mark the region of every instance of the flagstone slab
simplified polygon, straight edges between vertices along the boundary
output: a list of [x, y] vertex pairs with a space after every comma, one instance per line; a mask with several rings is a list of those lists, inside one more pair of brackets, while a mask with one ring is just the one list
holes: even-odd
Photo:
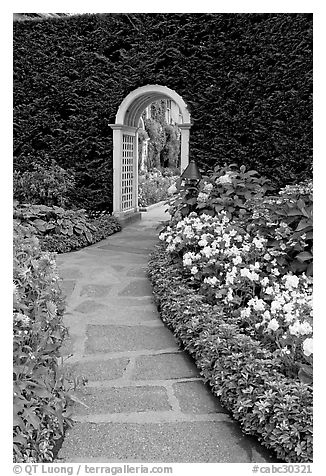
[[135, 297], [131, 297], [131, 298], [123, 296], [114, 296], [110, 297], [110, 304], [112, 304], [112, 306], [122, 307], [126, 309], [128, 309], [132, 307], [140, 307], [143, 309], [147, 309], [153, 306], [154, 302], [154, 300], [153, 296]]
[[74, 290], [76, 285], [76, 281], [74, 280], [65, 280], [61, 282], [60, 286], [62, 290], [64, 295], [67, 299], [70, 298], [70, 297]]
[[59, 269], [59, 273], [60, 277], [64, 279], [75, 278], [80, 278], [84, 275], [83, 274], [80, 270], [79, 267], [67, 267], [69, 268], [60, 267]]
[[121, 265], [112, 265], [112, 267], [115, 271], [119, 272], [123, 271], [126, 267]]
[[[89, 457], [95, 458], [104, 456], [108, 460], [120, 462], [136, 460], [146, 463], [154, 462], [167, 463], [244, 463], [261, 462], [272, 462], [272, 460], [259, 451], [259, 445], [253, 442], [246, 444], [237, 424], [222, 422], [213, 422], [202, 421], [198, 422], [166, 423], [149, 423], [143, 424], [121, 423], [77, 423], [69, 431], [58, 456], [68, 463], [70, 457], [77, 458], [87, 461]], [[258, 453], [252, 449], [258, 449]]]
[[89, 285], [84, 285], [81, 290], [80, 295], [83, 296], [101, 298], [99, 297], [104, 297], [110, 294], [110, 292], [112, 289], [113, 285], [109, 285], [91, 284], [87, 284]]
[[118, 251], [118, 252], [134, 254], [139, 255], [148, 255], [148, 254], [151, 249], [151, 247], [140, 249], [126, 244], [125, 246], [121, 245], [108, 244], [103, 246], [98, 247], [98, 249], [101, 249], [109, 251]]
[[119, 292], [119, 296], [131, 296], [135, 297], [152, 296], [152, 289], [151, 285], [147, 279], [144, 279], [140, 280], [135, 280], [129, 283], [123, 290]]
[[95, 301], [93, 300], [86, 300], [82, 302], [75, 308], [75, 311], [82, 313], [89, 314], [94, 313], [100, 311], [105, 311], [109, 312], [110, 310], [109, 306]]
[[166, 388], [158, 386], [145, 386], [143, 387], [102, 388], [87, 388], [82, 391], [78, 392], [78, 397], [88, 408], [78, 404], [74, 406], [74, 415], [105, 414], [110, 413], [157, 411], [163, 411], [172, 410], [168, 401], [168, 397]]
[[141, 277], [146, 278], [146, 269], [142, 268], [133, 268], [128, 271], [126, 275], [129, 277]]
[[207, 386], [201, 381], [192, 381], [190, 382], [180, 382], [173, 384], [174, 395], [177, 397], [182, 412], [187, 413], [205, 414], [212, 413], [228, 413], [222, 406], [216, 396], [214, 396]]
[[77, 376], [82, 376], [86, 378], [91, 382], [96, 381], [113, 380], [118, 379], [122, 377], [129, 362], [129, 358], [121, 358], [117, 359], [112, 359], [96, 361], [84, 361], [68, 366]]
[[136, 326], [96, 325], [89, 325], [86, 332], [87, 338], [85, 345], [85, 350], [86, 354], [91, 354], [99, 352], [109, 352], [147, 350], [158, 350], [166, 348], [177, 347], [176, 341], [171, 332], [164, 327], [154, 328], [143, 326]]
[[106, 307], [105, 310], [99, 310], [95, 313], [89, 313], [83, 317], [89, 320], [89, 324], [96, 324], [101, 325], [110, 324], [133, 325], [140, 324], [145, 322], [149, 323], [151, 321], [162, 322], [157, 311], [157, 310], [144, 306], [134, 306], [132, 307], [111, 305], [111, 301], [107, 298], [104, 302], [108, 302], [109, 310]]
[[191, 360], [186, 354], [176, 353], [168, 353], [164, 354], [137, 357], [134, 370], [133, 371], [132, 378], [136, 380], [150, 380], [169, 379], [199, 377], [199, 371]]
[[112, 271], [112, 269], [106, 266], [102, 267], [98, 266], [93, 268], [90, 265], [87, 269], [87, 275], [85, 272], [85, 277], [87, 281], [93, 284], [104, 285], [113, 285], [120, 284], [120, 278], [118, 273]]

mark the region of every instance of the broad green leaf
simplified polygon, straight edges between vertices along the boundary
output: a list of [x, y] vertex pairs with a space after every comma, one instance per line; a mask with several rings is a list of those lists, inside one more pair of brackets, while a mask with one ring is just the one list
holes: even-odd
[[304, 251], [296, 255], [296, 259], [303, 263], [304, 262], [309, 260], [313, 258], [313, 255], [310, 253], [306, 251]]
[[313, 263], [309, 263], [308, 268], [307, 266], [307, 270], [306, 272], [307, 276], [312, 276], [313, 274]]
[[298, 378], [299, 376], [300, 381], [306, 384], [311, 385], [313, 382], [313, 374], [312, 367], [304, 364], [302, 364], [300, 369], [298, 373]]
[[303, 230], [308, 227], [312, 225], [312, 223], [308, 220], [304, 218], [304, 219], [301, 220], [298, 225], [295, 231], [299, 231]]
[[[13, 437], [13, 442], [17, 444], [21, 444], [24, 445], [26, 444], [27, 438], [24, 436], [20, 434], [21, 435], [17, 435]], [[14, 425], [15, 427], [15, 424]]]
[[92, 236], [90, 232], [88, 231], [86, 231], [85, 234], [86, 238], [89, 243], [92, 243]]
[[38, 416], [30, 409], [25, 409], [23, 413], [23, 416], [36, 430], [39, 428], [40, 424], [40, 420]]
[[55, 228], [55, 224], [51, 223], [48, 223], [46, 227], [47, 230], [54, 229]]

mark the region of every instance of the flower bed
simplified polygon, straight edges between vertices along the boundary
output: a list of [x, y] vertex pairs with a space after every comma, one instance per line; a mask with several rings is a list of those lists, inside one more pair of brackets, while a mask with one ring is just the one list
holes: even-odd
[[139, 174], [138, 193], [138, 202], [139, 206], [144, 207], [154, 204], [167, 199], [169, 195], [168, 190], [175, 182], [179, 178], [178, 176], [164, 175], [158, 170], [153, 171]]
[[274, 196], [265, 196], [269, 188], [267, 181], [242, 167], [230, 166], [220, 170], [216, 169], [210, 177], [204, 177], [197, 187], [181, 187], [170, 207], [172, 219], [159, 236], [163, 243], [150, 262], [149, 272], [164, 321], [170, 326], [195, 358], [214, 391], [225, 405], [241, 423], [245, 432], [256, 434], [263, 444], [276, 451], [278, 457], [290, 462], [306, 462], [312, 459], [312, 358], [313, 354], [312, 321], [312, 187], [310, 183], [287, 187]]
[[276, 258], [283, 255], [283, 251], [273, 248], [267, 248], [267, 239], [259, 233], [253, 236], [244, 230], [241, 222], [229, 219], [225, 213], [220, 213], [215, 217], [193, 214], [179, 222], [174, 228], [168, 227], [166, 231], [160, 234], [160, 238], [167, 243], [167, 251], [178, 260], [186, 279], [205, 296], [206, 301], [219, 306], [222, 312], [233, 320], [249, 335], [262, 341], [267, 348], [274, 352], [284, 364], [284, 373], [289, 374], [299, 374], [306, 379], [306, 373], [312, 374], [312, 351], [308, 350], [312, 348], [312, 279], [304, 274], [297, 276], [280, 266]]
[[153, 290], [162, 319], [171, 329], [194, 358], [202, 374], [210, 384], [214, 393], [219, 396], [222, 403], [240, 423], [245, 433], [256, 435], [262, 444], [275, 451], [278, 458], [290, 462], [308, 462], [312, 460], [312, 387], [296, 378], [291, 378], [284, 375], [284, 367], [281, 359], [260, 341], [245, 333], [239, 322], [231, 319], [220, 306], [207, 303], [203, 295], [195, 292], [191, 282], [186, 280], [179, 263], [166, 252], [166, 244], [161, 244], [152, 254], [149, 264], [148, 272], [153, 286]]
[[99, 213], [91, 218], [86, 214], [84, 210], [64, 210], [63, 208], [55, 206], [50, 207], [43, 205], [16, 205], [14, 209], [14, 217], [24, 226], [29, 228], [35, 236], [39, 237], [41, 248], [44, 250], [61, 253], [78, 249], [95, 243], [107, 237], [116, 232], [121, 230], [121, 226], [116, 218], [106, 213]]
[[67, 332], [62, 320], [64, 309], [64, 302], [54, 257], [51, 253], [41, 251], [37, 238], [15, 221], [14, 228], [14, 258], [13, 349], [14, 394], [13, 408], [14, 412], [13, 424], [14, 428], [14, 462], [53, 462], [55, 446], [72, 422], [69, 417], [68, 403], [75, 398], [70, 392], [76, 384], [63, 371], [62, 366], [57, 364], [61, 346]]

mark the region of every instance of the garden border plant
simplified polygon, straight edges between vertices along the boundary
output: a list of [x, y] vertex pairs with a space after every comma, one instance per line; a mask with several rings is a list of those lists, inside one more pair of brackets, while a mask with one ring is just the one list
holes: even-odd
[[230, 324], [227, 317], [218, 311], [217, 307], [204, 302], [204, 297], [198, 294], [186, 283], [179, 267], [166, 252], [166, 245], [160, 244], [151, 255], [148, 267], [148, 274], [152, 283], [154, 296], [163, 322], [173, 331], [184, 347], [194, 358], [199, 369], [211, 386], [213, 392], [220, 398], [222, 403], [240, 423], [245, 433], [256, 435], [262, 444], [275, 451], [277, 457], [288, 462], [312, 462], [312, 387], [304, 383], [287, 378], [282, 374], [279, 363], [261, 343], [243, 334], [234, 322]]
[[43, 205], [14, 204], [14, 218], [22, 225], [29, 228], [32, 233], [39, 238], [42, 249], [49, 251], [61, 253], [79, 249], [88, 246], [108, 237], [112, 234], [121, 230], [121, 226], [118, 220], [113, 216], [104, 212], [95, 212], [91, 215], [86, 213], [85, 210], [66, 210], [60, 207], [54, 206], [50, 207]]
[[59, 284], [59, 277], [54, 258], [54, 254], [41, 251], [38, 240], [28, 228], [23, 227], [15, 221], [14, 226], [14, 267], [13, 276], [14, 280], [13, 303], [13, 386], [13, 430], [14, 463], [36, 462], [52, 462], [59, 448], [59, 443], [68, 428], [73, 425], [70, 417], [69, 404], [77, 399], [72, 391], [85, 382], [64, 369], [60, 351], [62, 344], [68, 333], [63, 323], [64, 303], [63, 294]]
[[195, 358], [203, 374], [223, 403], [240, 422], [245, 432], [257, 435], [263, 444], [274, 450], [279, 458], [291, 462], [306, 462], [312, 460], [312, 381], [313, 348], [312, 325], [312, 184], [308, 182], [280, 190], [278, 195], [267, 197], [268, 183], [254, 171], [246, 171], [246, 167], [227, 166], [200, 180], [198, 190], [181, 187], [170, 204], [171, 219], [165, 226], [159, 237], [163, 242], [154, 253], [149, 264], [149, 273], [163, 320], [172, 328], [183, 344]]

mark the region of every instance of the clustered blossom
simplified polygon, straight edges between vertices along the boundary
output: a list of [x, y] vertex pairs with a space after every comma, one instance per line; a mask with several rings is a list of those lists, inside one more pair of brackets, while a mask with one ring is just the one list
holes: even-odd
[[30, 318], [24, 314], [18, 312], [14, 312], [13, 316], [14, 322], [14, 323], [21, 324], [22, 327], [28, 327], [30, 322]]
[[219, 177], [216, 179], [216, 183], [219, 184], [232, 183], [232, 174], [229, 172], [224, 175]]
[[247, 303], [246, 308], [241, 311], [242, 317], [252, 318], [256, 322], [255, 327], [266, 333], [278, 332], [282, 339], [279, 343], [291, 341], [293, 345], [293, 352], [298, 345], [306, 356], [312, 355], [312, 335], [313, 331], [312, 322], [313, 307], [312, 298], [312, 278], [308, 277], [304, 274], [298, 276], [288, 273], [276, 282], [273, 277], [269, 281], [267, 277], [259, 283], [262, 285], [261, 295], [263, 299], [257, 300], [263, 303], [258, 307], [254, 298]]
[[198, 194], [197, 199], [197, 203], [199, 204], [203, 204], [207, 202], [210, 196], [211, 192], [213, 188], [213, 184], [208, 182], [204, 182], [204, 185], [202, 189]]
[[203, 192], [199, 192], [197, 199], [198, 203], [204, 203], [208, 200], [209, 196], [209, 194]]
[[[225, 307], [226, 312], [237, 313], [241, 318], [252, 323], [253, 328], [257, 333], [270, 336], [275, 339], [284, 354], [290, 354], [300, 347], [300, 352], [307, 357], [312, 356], [312, 278], [303, 275], [297, 276], [292, 273], [282, 274], [276, 258], [285, 253], [282, 249], [267, 248], [267, 240], [257, 232], [253, 237], [235, 221], [229, 218], [226, 213], [222, 212], [213, 217], [205, 214], [198, 216], [194, 213], [179, 221], [176, 226], [167, 228], [159, 237], [168, 244], [167, 251], [182, 258], [183, 267], [192, 281], [214, 300]], [[287, 224], [280, 223], [280, 237], [287, 233]], [[257, 296], [257, 288], [261, 289]]]
[[303, 345], [303, 351], [304, 355], [308, 357], [313, 354], [313, 340], [312, 338], [308, 338], [304, 340]]
[[308, 182], [303, 184], [289, 185], [285, 186], [284, 188], [279, 191], [279, 195], [282, 196], [292, 195], [292, 196], [297, 194], [304, 195], [312, 194], [313, 192], [313, 185], [312, 181], [308, 181]]

